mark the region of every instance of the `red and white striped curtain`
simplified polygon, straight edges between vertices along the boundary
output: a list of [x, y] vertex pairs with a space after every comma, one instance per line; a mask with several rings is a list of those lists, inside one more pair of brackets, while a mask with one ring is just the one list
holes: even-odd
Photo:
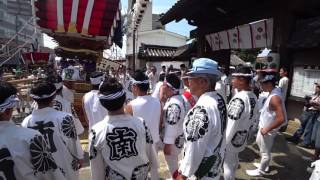
[[34, 5], [36, 8], [36, 15], [39, 19], [37, 23], [41, 27], [52, 32], [63, 33], [77, 33], [86, 36], [96, 36], [109, 37], [114, 35], [112, 33], [118, 24], [118, 20], [120, 19], [120, 11], [121, 9], [120, 4], [120, 0], [37, 0]]

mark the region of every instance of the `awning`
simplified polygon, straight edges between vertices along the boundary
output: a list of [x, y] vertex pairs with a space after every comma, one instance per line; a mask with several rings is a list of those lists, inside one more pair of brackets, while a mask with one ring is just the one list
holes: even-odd
[[[37, 23], [42, 29], [46, 33], [53, 37], [60, 44], [58, 45], [66, 46], [65, 42], [60, 42], [62, 38], [78, 40], [85, 39], [95, 40], [99, 44], [103, 44], [102, 50], [109, 47], [114, 39], [116, 30], [118, 34], [120, 32], [117, 29], [121, 24], [120, 0], [36, 0], [34, 5], [36, 8]], [[82, 48], [92, 49], [91, 45]], [[119, 44], [117, 45], [121, 46], [123, 45]], [[74, 48], [73, 46], [68, 48]]]

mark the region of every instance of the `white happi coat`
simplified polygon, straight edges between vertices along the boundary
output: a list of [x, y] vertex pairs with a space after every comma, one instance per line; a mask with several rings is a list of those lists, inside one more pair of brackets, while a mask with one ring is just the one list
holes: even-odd
[[84, 129], [75, 111], [73, 104], [72, 104], [67, 100], [65, 99], [60, 95], [58, 93], [53, 101], [53, 108], [59, 111], [65, 112], [73, 115], [73, 117], [75, 125], [78, 135], [81, 135], [84, 131]]
[[189, 110], [187, 106], [187, 101], [186, 103], [181, 95], [175, 95], [170, 98], [166, 103], [164, 107], [164, 126], [165, 124], [164, 130], [163, 143], [166, 144], [173, 144], [178, 149], [182, 149], [184, 143], [183, 130], [183, 124], [186, 113]]
[[71, 65], [69, 66], [68, 67], [68, 68], [63, 69], [62, 75], [62, 79], [65, 80], [78, 80], [82, 79], [80, 77], [80, 69], [77, 67]]
[[62, 169], [65, 175], [68, 180], [77, 180], [79, 175], [78, 161], [83, 158], [83, 151], [81, 150], [81, 146], [74, 123], [72, 115], [67, 113], [58, 111], [50, 107], [34, 110], [31, 115], [27, 116], [22, 122], [21, 126], [37, 130], [44, 136], [49, 146], [50, 151], [57, 163], [58, 167]]
[[132, 81], [129, 79], [131, 79], [130, 75], [126, 75], [126, 78], [124, 83], [123, 86], [125, 90], [126, 94], [126, 104], [127, 104], [134, 99], [135, 99], [135, 98], [132, 91]]
[[62, 93], [62, 97], [67, 100], [71, 103], [74, 103], [74, 95], [73, 91], [69, 89], [69, 88], [64, 85], [63, 86]]
[[144, 96], [139, 96], [135, 99], [130, 102], [130, 104], [132, 108], [133, 116], [139, 117], [143, 119], [146, 123], [151, 132], [153, 140], [156, 143], [160, 142], [159, 128], [161, 112], [161, 104], [159, 100], [148, 95]]
[[89, 140], [90, 146], [90, 160], [92, 180], [143, 180], [147, 179], [149, 169], [156, 158], [156, 154], [152, 144], [152, 137], [149, 130], [142, 119], [130, 116], [131, 115], [121, 114], [123, 115], [106, 116], [106, 118], [92, 127]]
[[95, 124], [103, 120], [108, 114], [108, 113], [107, 109], [104, 108], [100, 102], [98, 96], [98, 90], [92, 90], [84, 95], [83, 100], [83, 104], [84, 108], [87, 118], [89, 126], [89, 130]]
[[228, 117], [226, 133], [226, 150], [230, 152], [240, 152], [244, 150], [249, 134], [250, 128], [254, 125], [258, 109], [256, 105], [257, 99], [254, 93], [250, 91], [240, 91], [232, 98], [228, 106]]
[[34, 130], [23, 128], [17, 127], [13, 122], [5, 121], [0, 121], [0, 179], [7, 180], [65, 180], [65, 178], [57, 165], [56, 161], [53, 158], [51, 153], [47, 151], [47, 144], [44, 140], [43, 136], [38, 132]]
[[[189, 111], [184, 120], [183, 129], [185, 138], [184, 155], [179, 170], [182, 175], [188, 177], [192, 177], [196, 176], [200, 179], [220, 179], [220, 175], [221, 167], [223, 163], [225, 147], [225, 132], [227, 117], [226, 106], [222, 96], [214, 92], [208, 92], [201, 95], [195, 106]], [[205, 171], [208, 162], [210, 164], [209, 172]]]

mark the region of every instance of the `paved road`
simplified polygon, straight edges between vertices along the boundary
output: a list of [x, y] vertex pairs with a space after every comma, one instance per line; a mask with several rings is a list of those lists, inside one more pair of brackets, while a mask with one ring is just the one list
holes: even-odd
[[[310, 175], [306, 170], [306, 166], [310, 163], [302, 158], [302, 156], [306, 156], [311, 157], [312, 151], [297, 147], [295, 145], [287, 143], [285, 139], [286, 134], [279, 134], [276, 138], [274, 147], [272, 152], [273, 157], [270, 168], [270, 173], [269, 173], [263, 177], [251, 178], [245, 174], [245, 169], [253, 169], [254, 167], [252, 164], [253, 161], [259, 161], [259, 151], [257, 145], [248, 146], [245, 151], [240, 154], [240, 165], [237, 171], [236, 176], [238, 180], [258, 179], [261, 180], [305, 180], [309, 179]], [[169, 174], [168, 174], [162, 153], [159, 153], [161, 162], [160, 167], [160, 174], [164, 179], [169, 178]], [[81, 170], [80, 180], [90, 180], [90, 167], [86, 167]]]
[[[274, 147], [272, 153], [273, 157], [270, 168], [270, 173], [263, 177], [255, 178], [251, 178], [245, 174], [245, 169], [253, 169], [254, 167], [251, 163], [255, 161], [258, 162], [259, 160], [259, 148], [255, 145], [251, 145], [246, 148], [245, 151], [240, 154], [240, 165], [237, 171], [236, 176], [238, 180], [258, 179], [265, 180], [305, 180], [309, 179], [310, 175], [306, 170], [306, 167], [311, 163], [306, 160], [302, 159], [302, 155], [303, 156], [311, 157], [313, 152], [309, 150], [298, 147], [292, 144], [285, 141], [286, 134], [279, 134], [276, 138]], [[86, 157], [84, 167], [80, 171], [80, 180], [90, 180], [90, 172], [88, 155], [86, 152]], [[169, 178], [169, 174], [167, 170], [165, 161], [162, 153], [159, 153], [160, 163], [160, 176], [165, 179]], [[15, 118], [15, 122], [19, 123], [23, 118]], [[87, 137], [86, 134], [81, 137]]]

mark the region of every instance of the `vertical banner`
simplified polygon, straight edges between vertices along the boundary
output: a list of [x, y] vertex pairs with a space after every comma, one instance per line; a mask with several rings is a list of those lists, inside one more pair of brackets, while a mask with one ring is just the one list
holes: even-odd
[[216, 51], [215, 50], [213, 46], [213, 42], [211, 38], [211, 34], [209, 34], [205, 36], [207, 41], [210, 46], [212, 50], [212, 51]]
[[224, 31], [218, 33], [214, 33], [206, 35], [206, 39], [210, 46], [213, 51], [217, 51], [223, 49], [243, 49], [262, 48], [271, 47], [273, 42], [273, 19], [266, 19], [268, 20], [263, 20], [248, 24], [240, 26]]
[[232, 28], [234, 29], [230, 29], [226, 32], [228, 32], [230, 47], [230, 49], [239, 49], [240, 47], [239, 36], [238, 32], [238, 28]]
[[267, 47], [267, 33], [266, 24], [266, 20], [265, 20], [250, 24], [251, 25], [252, 35], [253, 48]]
[[267, 34], [267, 47], [272, 47], [273, 41], [273, 31], [274, 23], [273, 19], [270, 19], [266, 20], [266, 25], [265, 23], [266, 27], [267, 31], [266, 30]]
[[238, 27], [239, 29], [239, 35], [240, 43], [239, 41], [240, 47], [240, 49], [251, 49], [252, 47], [252, 43], [251, 32], [250, 25], [248, 24], [244, 25]]
[[219, 35], [220, 50], [221, 49], [230, 49], [230, 47], [228, 35], [227, 31], [222, 31], [218, 33]]

